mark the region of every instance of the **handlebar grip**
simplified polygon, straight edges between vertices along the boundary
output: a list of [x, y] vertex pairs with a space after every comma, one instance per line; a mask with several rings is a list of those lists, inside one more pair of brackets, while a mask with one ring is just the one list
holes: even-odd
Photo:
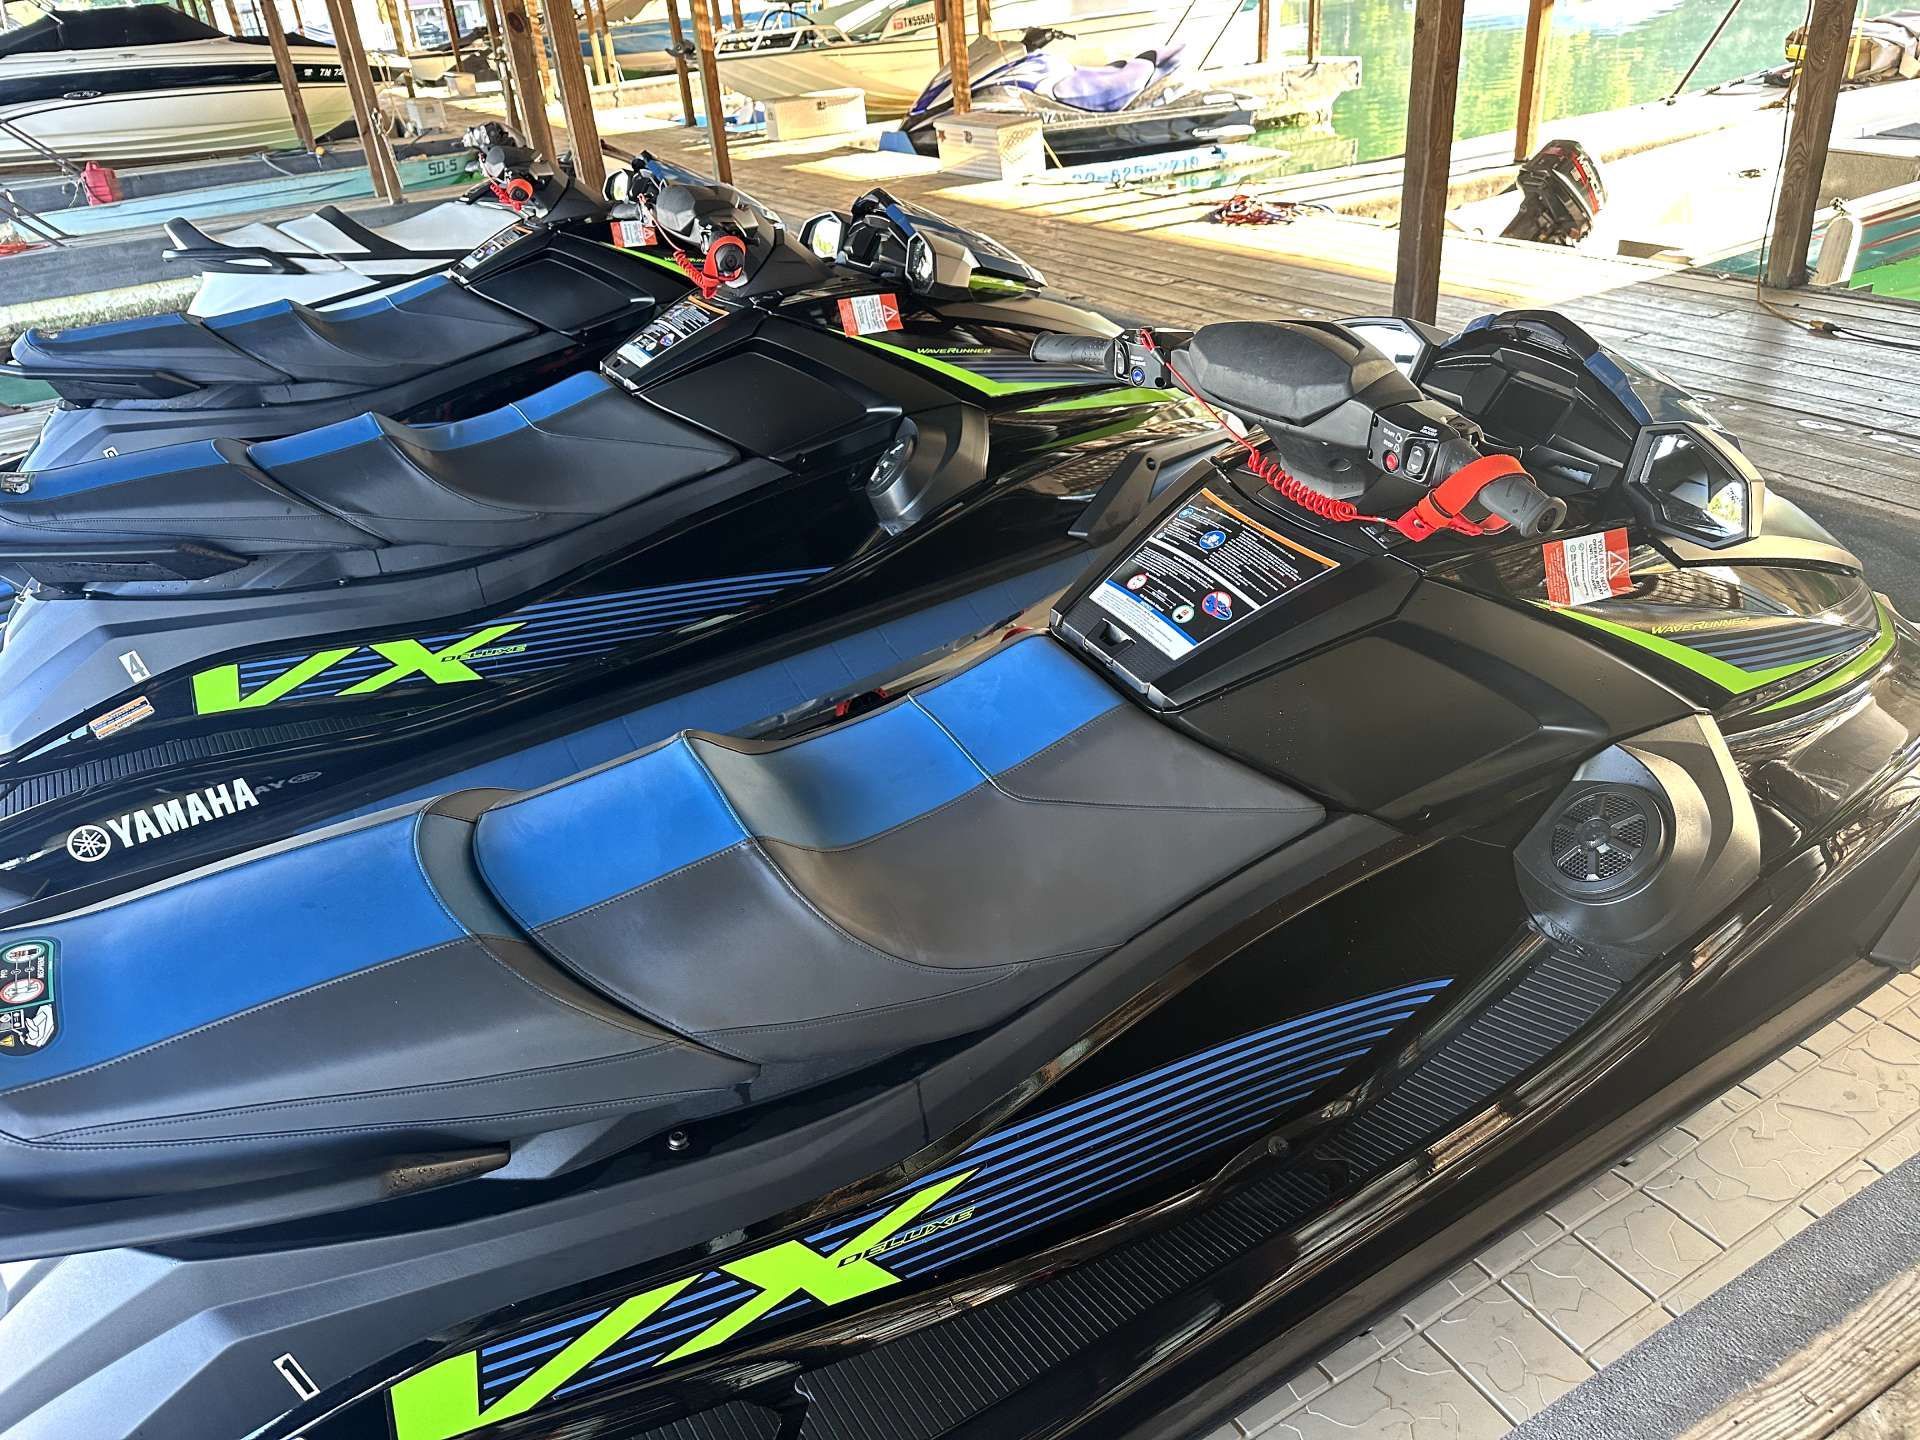
[[1033, 341], [1030, 352], [1032, 360], [1041, 363], [1085, 366], [1112, 375], [1119, 374], [1119, 355], [1120, 343], [1118, 339], [1067, 335], [1041, 335]]
[[1565, 521], [1567, 510], [1565, 501], [1548, 495], [1526, 474], [1516, 473], [1500, 477], [1485, 485], [1475, 498], [1478, 504], [1491, 514], [1505, 521], [1520, 537], [1533, 538], [1550, 533]]

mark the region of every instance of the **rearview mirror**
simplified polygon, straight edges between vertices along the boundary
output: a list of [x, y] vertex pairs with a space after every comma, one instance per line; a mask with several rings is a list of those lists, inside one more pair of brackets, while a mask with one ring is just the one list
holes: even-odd
[[803, 248], [822, 260], [833, 260], [839, 252], [845, 232], [844, 222], [836, 212], [828, 211], [814, 215], [802, 224], [799, 236]]
[[609, 206], [631, 202], [634, 196], [633, 173], [630, 169], [615, 169], [608, 172], [603, 187], [603, 195]]

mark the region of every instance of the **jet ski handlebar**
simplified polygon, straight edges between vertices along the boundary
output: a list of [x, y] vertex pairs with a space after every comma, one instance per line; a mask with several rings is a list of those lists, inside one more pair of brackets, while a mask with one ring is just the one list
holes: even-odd
[[[1140, 386], [1177, 387], [1196, 397], [1247, 452], [1247, 467], [1290, 501], [1325, 520], [1388, 524], [1415, 541], [1445, 531], [1471, 536], [1508, 531], [1530, 538], [1550, 533], [1566, 520], [1567, 504], [1543, 491], [1511, 455], [1483, 452], [1480, 427], [1451, 407], [1426, 395], [1383, 354], [1344, 327], [1293, 322], [1241, 322], [1206, 326], [1191, 334], [1142, 330], [1135, 336], [1042, 335], [1030, 347], [1035, 362], [1083, 367]], [[1273, 453], [1245, 438], [1245, 421], [1264, 429]]]

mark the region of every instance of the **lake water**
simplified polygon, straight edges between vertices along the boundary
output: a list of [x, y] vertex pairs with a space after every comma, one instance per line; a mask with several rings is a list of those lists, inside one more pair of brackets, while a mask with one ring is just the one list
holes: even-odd
[[[1544, 113], [1547, 118], [1612, 109], [1662, 97], [1671, 91], [1728, 8], [1729, 0], [1557, 0], [1545, 80]], [[1343, 141], [1332, 158], [1377, 159], [1403, 152], [1413, 16], [1412, 0], [1323, 0], [1322, 53], [1358, 56], [1362, 59], [1364, 86], [1337, 101], [1333, 127]], [[1456, 116], [1457, 139], [1511, 129], [1515, 121], [1526, 0], [1468, 0]], [[1784, 62], [1784, 38], [1805, 19], [1806, 0], [1744, 0], [1689, 85], [1696, 89]], [[1305, 0], [1278, 0], [1278, 23], [1297, 26], [1304, 22]], [[1285, 137], [1273, 142], [1291, 149]]]

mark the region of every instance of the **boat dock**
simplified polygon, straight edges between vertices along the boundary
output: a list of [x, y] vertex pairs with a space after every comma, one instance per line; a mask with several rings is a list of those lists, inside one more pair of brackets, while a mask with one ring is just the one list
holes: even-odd
[[[1920, 307], [1832, 289], [1760, 295], [1752, 281], [1515, 242], [1452, 234], [1445, 249], [1439, 320], [1453, 326], [1493, 309], [1547, 305], [1563, 309], [1601, 338], [1646, 358], [1703, 398], [1742, 438], [1763, 470], [1837, 529], [1879, 573], [1901, 575], [1908, 602], [1920, 606], [1920, 418], [1900, 397], [1920, 384]], [[955, 179], [905, 157], [798, 142], [734, 146], [735, 180], [794, 222], [876, 183], [992, 234], [1038, 266], [1061, 293], [1120, 315], [1179, 325], [1264, 317], [1336, 318], [1390, 312], [1395, 229], [1357, 216], [1307, 216], [1292, 224], [1254, 229], [1208, 224], [1203, 216], [1231, 194], [1231, 187], [1174, 192]], [[610, 135], [615, 145], [649, 148], [680, 163], [697, 163], [704, 140], [682, 130]], [[1808, 325], [1842, 326], [1847, 338], [1809, 332]]]

